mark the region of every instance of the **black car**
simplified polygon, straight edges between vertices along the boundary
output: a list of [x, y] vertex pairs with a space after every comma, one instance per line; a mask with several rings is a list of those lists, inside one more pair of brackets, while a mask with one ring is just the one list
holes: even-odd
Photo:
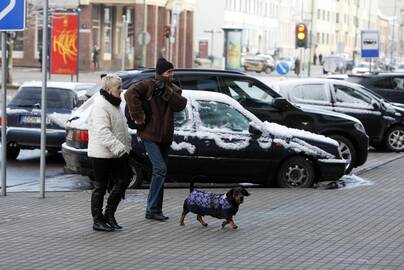
[[381, 73], [377, 74], [373, 74], [360, 76], [349, 76], [348, 81], [351, 82], [360, 84], [366, 88], [371, 90], [382, 97], [386, 100], [393, 103], [400, 103], [402, 107], [404, 103], [404, 73]]
[[[288, 128], [273, 123], [263, 122], [246, 110], [238, 103], [228, 96], [218, 93], [184, 90], [183, 95], [189, 100], [186, 109], [179, 113], [175, 113], [175, 124], [174, 139], [169, 154], [168, 177], [177, 181], [186, 182], [194, 181], [215, 183], [236, 182], [247, 182], [265, 185], [271, 185], [275, 183], [282, 187], [311, 187], [315, 182], [326, 180], [331, 181], [339, 179], [345, 172], [346, 160], [341, 159], [337, 142], [329, 138], [303, 131]], [[67, 125], [67, 138], [62, 150], [68, 171], [84, 174], [93, 174], [87, 158], [87, 119], [95, 97], [94, 96], [73, 113]], [[131, 165], [135, 173], [130, 186], [137, 187], [150, 177], [150, 163], [146, 155], [143, 143], [133, 134], [132, 145], [133, 149]], [[121, 107], [122, 111], [124, 107], [123, 101]]]
[[[41, 104], [42, 82], [27, 82], [22, 85], [7, 106], [7, 152], [7, 159], [17, 159], [21, 149], [40, 149], [41, 125]], [[65, 140], [65, 122], [69, 117], [73, 109], [79, 105], [79, 91], [82, 91], [91, 85], [87, 84], [64, 82], [49, 82], [47, 85], [47, 115], [46, 122], [47, 126], [46, 137], [46, 147], [49, 152], [56, 152], [60, 150], [62, 144]]]
[[303, 79], [299, 80], [290, 80], [277, 83], [280, 93], [292, 102], [304, 105], [348, 114], [360, 120], [363, 124], [370, 139], [370, 144], [374, 147], [391, 151], [404, 151], [404, 109], [394, 106], [373, 94], [360, 85], [339, 80], [327, 79]]
[[[301, 129], [331, 137], [340, 143], [340, 148], [344, 158], [350, 161], [347, 167], [346, 173], [349, 173], [352, 169], [365, 163], [367, 159], [368, 151], [368, 137], [365, 132], [362, 124], [354, 118], [344, 114], [311, 108], [300, 108], [291, 104], [287, 101], [279, 94], [272, 89], [265, 83], [255, 78], [240, 72], [234, 72], [219, 70], [189, 69], [174, 69], [175, 83], [184, 89], [209, 91], [223, 93], [234, 98], [248, 110], [257, 116], [260, 120], [272, 122], [292, 128]], [[154, 77], [155, 73], [154, 69], [141, 70], [123, 71], [117, 73], [123, 80], [123, 89], [127, 89], [132, 84], [140, 80]], [[89, 95], [95, 94], [100, 88], [91, 90]]]

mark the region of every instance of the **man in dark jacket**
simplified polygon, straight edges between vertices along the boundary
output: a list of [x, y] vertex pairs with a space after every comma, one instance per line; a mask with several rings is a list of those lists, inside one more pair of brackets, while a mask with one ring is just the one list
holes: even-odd
[[[125, 94], [125, 98], [129, 111], [130, 117], [134, 120], [136, 124], [144, 124], [144, 128], [137, 131], [137, 134], [143, 142], [149, 157], [152, 164], [152, 175], [147, 203], [146, 213], [145, 218], [163, 221], [169, 218], [162, 213], [164, 184], [167, 173], [167, 169], [168, 153], [173, 140], [174, 126], [174, 112], [182, 111], [186, 107], [187, 99], [181, 96], [181, 89], [172, 83], [173, 73], [173, 65], [164, 58], [160, 58], [156, 65], [156, 74], [155, 79], [150, 79], [141, 81], [131, 86]], [[145, 110], [143, 104], [147, 101], [149, 110]]]

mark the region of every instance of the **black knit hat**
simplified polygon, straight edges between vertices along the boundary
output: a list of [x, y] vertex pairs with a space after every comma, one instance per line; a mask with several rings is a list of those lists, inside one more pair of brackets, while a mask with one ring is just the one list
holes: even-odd
[[159, 75], [161, 75], [168, 70], [174, 68], [173, 64], [169, 62], [165, 59], [163, 58], [159, 58], [156, 65], [156, 73]]

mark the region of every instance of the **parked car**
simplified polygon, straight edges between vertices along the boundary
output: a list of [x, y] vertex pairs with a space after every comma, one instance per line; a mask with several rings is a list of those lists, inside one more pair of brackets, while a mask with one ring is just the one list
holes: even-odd
[[331, 56], [327, 56], [323, 57], [323, 74], [329, 74], [329, 73], [333, 74], [337, 73], [341, 73], [341, 74], [346, 72], [345, 61], [342, 57], [330, 55]]
[[396, 68], [395, 66], [394, 72], [397, 73], [404, 73], [404, 63], [400, 63]]
[[370, 64], [369, 62], [359, 62], [352, 70], [352, 75], [368, 75], [372, 73], [376, 73], [381, 71], [381, 69], [374, 63]]
[[247, 71], [255, 71], [259, 73], [264, 72], [268, 74], [272, 72], [275, 68], [274, 60], [273, 60], [272, 56], [259, 54], [260, 55], [257, 55], [245, 57], [243, 66], [246, 72]]
[[361, 76], [350, 76], [347, 80], [351, 82], [360, 84], [378, 94], [388, 101], [394, 103], [399, 103], [404, 107], [404, 73], [380, 73], [376, 74]]
[[[260, 120], [272, 122], [293, 128], [306, 130], [315, 133], [331, 137], [339, 142], [344, 158], [351, 161], [347, 166], [346, 174], [350, 172], [352, 168], [362, 165], [366, 162], [368, 153], [368, 138], [362, 125], [359, 120], [347, 115], [318, 109], [297, 107], [289, 103], [270, 87], [266, 80], [270, 80], [270, 78], [262, 76], [258, 79], [239, 72], [216, 70], [192, 69], [174, 69], [174, 82], [184, 89], [201, 90], [223, 93], [236, 99], [248, 110], [257, 116]], [[131, 84], [146, 78], [153, 78], [155, 73], [153, 69], [138, 71], [125, 71], [116, 73], [122, 78], [122, 83], [123, 89], [127, 89]], [[347, 151], [347, 145], [354, 145]], [[352, 152], [355, 158], [351, 158]]]
[[[26, 82], [22, 84], [18, 91], [7, 106], [7, 117], [6, 121], [7, 125], [7, 159], [17, 159], [21, 149], [40, 149], [41, 123], [41, 102], [42, 82]], [[47, 151], [56, 152], [60, 150], [62, 144], [65, 140], [65, 122], [69, 117], [73, 109], [79, 105], [79, 96], [83, 95], [86, 87], [89, 87], [94, 84], [88, 84], [64, 82], [48, 82], [47, 87], [47, 117], [46, 121], [47, 125], [46, 142]]]
[[291, 80], [279, 82], [278, 86], [281, 94], [291, 102], [307, 106], [348, 114], [360, 120], [364, 126], [370, 140], [370, 145], [392, 151], [404, 151], [404, 110], [394, 106], [373, 94], [360, 85], [351, 83], [345, 81], [329, 79], [303, 79], [301, 80]]
[[[318, 181], [333, 181], [338, 179], [344, 174], [346, 161], [341, 159], [337, 142], [329, 138], [303, 131], [284, 127], [273, 123], [263, 122], [246, 110], [235, 100], [223, 94], [218, 93], [195, 91], [184, 91], [183, 95], [189, 100], [186, 109], [179, 113], [175, 113], [175, 122], [174, 141], [169, 152], [168, 179], [187, 182], [195, 180], [202, 182], [247, 182], [265, 185], [270, 185], [276, 183], [281, 187], [309, 187]], [[71, 171], [92, 173], [87, 156], [87, 119], [94, 101], [95, 95], [76, 111], [72, 115], [66, 127], [67, 131], [67, 141], [63, 145], [62, 152], [66, 162], [66, 166]], [[137, 139], [133, 131], [133, 156], [134, 160], [131, 164], [135, 176], [130, 186], [138, 186], [148, 178], [149, 173], [147, 169], [150, 165], [142, 142]], [[123, 101], [120, 108], [124, 109], [125, 105]]]

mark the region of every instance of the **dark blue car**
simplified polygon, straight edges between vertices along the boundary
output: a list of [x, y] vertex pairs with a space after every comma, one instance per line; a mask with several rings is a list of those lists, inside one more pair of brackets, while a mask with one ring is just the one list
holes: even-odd
[[[7, 106], [7, 116], [6, 120], [7, 126], [7, 159], [17, 159], [21, 149], [40, 149], [41, 123], [41, 82], [30, 82], [23, 84]], [[78, 106], [79, 102], [79, 92], [90, 86], [89, 84], [85, 84], [64, 82], [49, 82], [47, 89], [47, 116], [46, 147], [49, 152], [56, 152], [60, 150], [62, 144], [65, 140], [65, 123], [74, 108]]]

